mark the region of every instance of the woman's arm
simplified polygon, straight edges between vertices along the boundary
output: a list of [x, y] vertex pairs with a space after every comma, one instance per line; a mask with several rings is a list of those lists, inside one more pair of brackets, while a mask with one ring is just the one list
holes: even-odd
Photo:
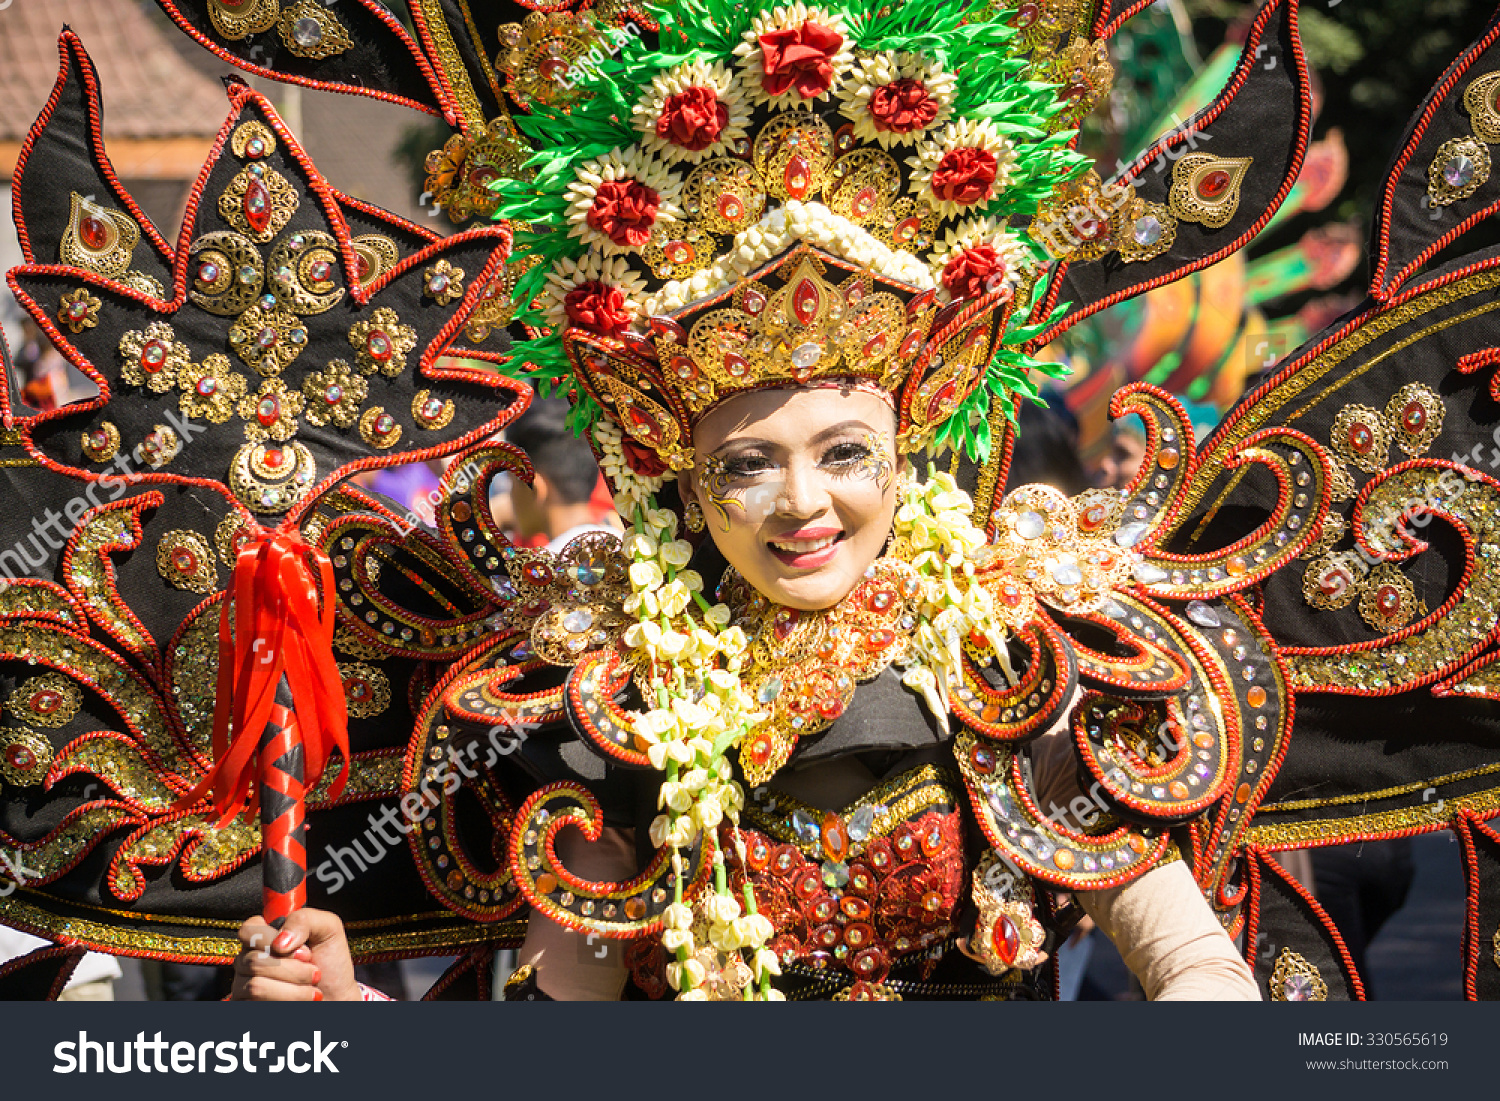
[[1185, 863], [1178, 861], [1153, 869], [1131, 883], [1110, 890], [1076, 892], [1081, 905], [1116, 946], [1128, 967], [1139, 979], [1149, 1000], [1260, 1000], [1260, 992], [1250, 970], [1207, 903]]

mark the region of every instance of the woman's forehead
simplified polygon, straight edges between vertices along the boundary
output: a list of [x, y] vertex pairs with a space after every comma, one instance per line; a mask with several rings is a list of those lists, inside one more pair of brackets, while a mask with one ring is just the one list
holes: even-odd
[[803, 387], [762, 390], [736, 395], [710, 411], [694, 426], [694, 446], [701, 451], [711, 451], [722, 444], [739, 438], [754, 437], [792, 446], [809, 442], [823, 429], [852, 421], [874, 430], [889, 430], [894, 422], [894, 412], [884, 399], [863, 389], [823, 387]]

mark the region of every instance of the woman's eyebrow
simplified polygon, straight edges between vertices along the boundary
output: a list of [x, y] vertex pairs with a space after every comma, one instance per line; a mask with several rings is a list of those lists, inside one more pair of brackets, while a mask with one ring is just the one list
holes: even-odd
[[844, 433], [852, 429], [860, 429], [869, 430], [869, 425], [864, 421], [857, 419], [851, 419], [825, 429], [811, 437], [809, 443], [817, 443], [824, 440]]

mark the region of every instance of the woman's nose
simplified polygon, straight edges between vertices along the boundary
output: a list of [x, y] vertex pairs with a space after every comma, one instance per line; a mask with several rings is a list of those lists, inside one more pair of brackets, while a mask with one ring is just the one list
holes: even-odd
[[775, 506], [778, 514], [800, 518], [808, 518], [822, 513], [828, 505], [828, 495], [816, 470], [798, 462], [789, 466]]

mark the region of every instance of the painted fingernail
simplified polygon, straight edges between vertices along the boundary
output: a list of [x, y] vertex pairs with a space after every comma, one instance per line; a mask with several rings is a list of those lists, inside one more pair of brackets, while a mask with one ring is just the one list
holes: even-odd
[[315, 990], [313, 996], [313, 1001], [323, 1001], [323, 994], [321, 990]]
[[280, 951], [286, 951], [291, 949], [293, 942], [292, 934], [288, 932], [282, 932], [276, 937], [273, 947]]
[[320, 969], [315, 968], [313, 972], [312, 981], [314, 985], [319, 984], [321, 979], [321, 973]]

